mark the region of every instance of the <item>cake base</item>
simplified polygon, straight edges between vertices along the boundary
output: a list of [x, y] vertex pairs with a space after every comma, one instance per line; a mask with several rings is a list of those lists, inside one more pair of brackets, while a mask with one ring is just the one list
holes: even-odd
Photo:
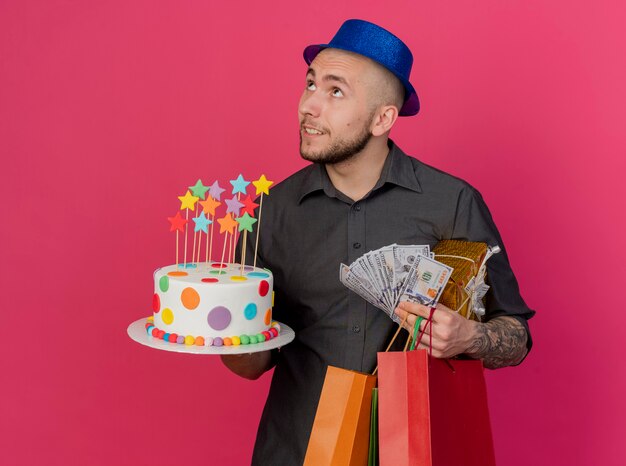
[[136, 321], [129, 325], [127, 332], [131, 339], [143, 345], [156, 349], [181, 353], [214, 355], [231, 354], [244, 354], [270, 350], [281, 347], [291, 342], [295, 337], [295, 333], [291, 328], [280, 322], [280, 334], [276, 337], [261, 343], [243, 345], [219, 346], [202, 346], [179, 344], [164, 341], [147, 334], [145, 326], [148, 318], [146, 317]]

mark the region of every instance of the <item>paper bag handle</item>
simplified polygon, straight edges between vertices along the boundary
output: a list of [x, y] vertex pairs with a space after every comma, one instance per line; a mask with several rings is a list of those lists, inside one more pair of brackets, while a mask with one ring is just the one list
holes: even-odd
[[[414, 333], [412, 337], [410, 333], [402, 352], [406, 352], [410, 342], [413, 341], [409, 350], [413, 350], [420, 342], [429, 324], [432, 326], [432, 319], [435, 309], [436, 308], [432, 307], [428, 319], [425, 319], [419, 315], [414, 326]], [[407, 314], [402, 321], [384, 352], [389, 352], [389, 350], [397, 338], [401, 329], [407, 320], [409, 314]], [[424, 329], [419, 332], [419, 335], [416, 335], [419, 326], [423, 320], [428, 321], [424, 328]], [[430, 337], [429, 354], [432, 355], [432, 331]], [[378, 367], [378, 364], [372, 373], [372, 375], [376, 375]], [[415, 336], [417, 336], [417, 342], [415, 342]]]

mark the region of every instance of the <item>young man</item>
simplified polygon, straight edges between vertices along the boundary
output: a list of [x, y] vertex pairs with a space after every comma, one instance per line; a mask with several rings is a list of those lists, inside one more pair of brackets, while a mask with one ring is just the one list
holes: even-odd
[[[413, 58], [405, 44], [387, 31], [371, 23], [349, 19], [329, 44], [307, 46], [303, 55], [308, 65], [306, 84], [299, 105], [301, 157], [314, 163], [277, 185], [265, 202], [259, 257], [261, 265], [273, 271], [275, 282], [274, 318], [294, 328], [296, 340], [279, 350], [222, 358], [227, 367], [242, 376], [253, 380], [274, 366], [275, 372], [257, 436], [253, 465], [298, 465], [303, 461], [327, 365], [371, 373], [376, 364], [376, 353], [384, 349], [395, 329], [389, 317], [344, 287], [338, 279], [339, 263], [350, 263], [368, 251], [394, 243], [436, 245], [440, 240], [454, 238], [500, 245], [502, 251], [487, 262], [491, 289], [487, 297], [485, 323], [466, 320], [440, 304], [433, 316], [432, 347], [434, 357], [452, 357], [460, 354], [482, 360], [490, 369], [520, 363], [532, 346], [526, 322], [533, 314], [521, 297], [501, 239], [480, 194], [468, 184], [407, 156], [388, 138], [397, 117], [413, 115], [419, 111], [419, 100], [408, 79]], [[429, 308], [413, 303], [401, 303], [396, 312], [411, 331], [418, 316], [429, 317]]]

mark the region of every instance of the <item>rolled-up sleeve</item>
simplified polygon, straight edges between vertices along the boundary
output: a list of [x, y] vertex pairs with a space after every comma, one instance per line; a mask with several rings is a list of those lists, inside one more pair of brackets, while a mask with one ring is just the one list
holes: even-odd
[[487, 282], [490, 287], [486, 297], [486, 320], [501, 316], [511, 316], [517, 318], [526, 328], [528, 334], [527, 347], [529, 351], [532, 346], [532, 341], [527, 321], [534, 315], [535, 311], [529, 308], [520, 294], [519, 285], [510, 265], [506, 249], [489, 210], [480, 193], [468, 184], [459, 194], [457, 208], [452, 237], [456, 239], [485, 242], [490, 246], [498, 245], [502, 250], [487, 261]]

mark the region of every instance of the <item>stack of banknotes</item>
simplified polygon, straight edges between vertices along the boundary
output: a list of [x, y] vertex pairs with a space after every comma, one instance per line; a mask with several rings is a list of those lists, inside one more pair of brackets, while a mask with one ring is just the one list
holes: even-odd
[[451, 267], [435, 260], [428, 245], [401, 245], [393, 244], [365, 254], [348, 266], [344, 264], [340, 264], [340, 280], [347, 287], [375, 306], [387, 313], [395, 322], [400, 323], [400, 319], [395, 315], [394, 311], [400, 301], [416, 302], [428, 306], [434, 307], [442, 293], [453, 271]]

